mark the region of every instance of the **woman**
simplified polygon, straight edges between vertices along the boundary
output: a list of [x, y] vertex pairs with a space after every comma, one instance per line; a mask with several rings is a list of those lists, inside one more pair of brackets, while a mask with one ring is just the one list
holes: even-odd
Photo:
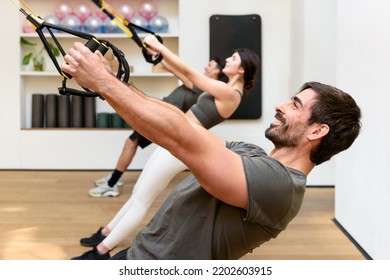
[[[222, 71], [228, 79], [227, 83], [209, 78], [193, 69], [158, 41], [154, 35], [145, 36], [144, 42], [151, 54], [161, 54], [174, 73], [179, 77], [187, 78], [193, 85], [203, 91], [195, 105], [186, 112], [186, 116], [194, 125], [198, 125], [208, 129], [222, 122], [233, 114], [239, 105], [244, 91], [252, 88], [259, 63], [259, 57], [249, 49], [238, 49], [228, 58]], [[100, 229], [90, 237], [81, 239], [80, 243], [85, 246], [90, 246], [95, 248], [74, 259], [99, 259], [104, 260], [110, 258], [109, 252], [133, 230], [141, 223], [149, 208], [154, 200], [168, 184], [175, 175], [186, 169], [185, 165], [163, 148], [158, 147], [147, 162], [135, 186], [131, 197], [108, 225]]]

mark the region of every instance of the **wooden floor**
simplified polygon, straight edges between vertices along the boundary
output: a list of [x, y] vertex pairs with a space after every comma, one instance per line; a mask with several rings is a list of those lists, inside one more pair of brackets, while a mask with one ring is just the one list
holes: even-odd
[[[93, 186], [93, 179], [106, 176], [107, 172], [85, 171], [0, 171], [0, 260], [66, 260], [82, 253], [86, 250], [79, 245], [79, 238], [88, 236], [110, 220], [128, 198], [139, 173], [135, 171], [127, 172], [123, 177], [125, 185], [121, 190], [121, 196], [114, 198], [92, 198], [87, 195], [87, 190]], [[242, 259], [299, 260], [360, 260], [365, 258], [359, 251], [332, 221], [334, 214], [334, 188], [308, 188], [301, 212], [290, 225], [278, 238], [267, 243]], [[170, 187], [155, 201], [144, 223], [149, 219], [175, 184], [188, 174], [184, 172], [176, 176]], [[133, 236], [129, 237], [113, 250], [114, 254], [118, 251], [129, 246]]]

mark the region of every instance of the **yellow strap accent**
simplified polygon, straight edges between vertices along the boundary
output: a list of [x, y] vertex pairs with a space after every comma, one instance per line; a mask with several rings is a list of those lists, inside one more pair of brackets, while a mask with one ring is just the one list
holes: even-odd
[[115, 17], [113, 20], [121, 30], [127, 34], [131, 39], [133, 36], [132, 32], [124, 25], [122, 21]]
[[97, 38], [93, 37], [91, 39], [95, 41], [98, 45], [101, 45], [101, 43]]
[[72, 78], [70, 77], [72, 76], [68, 76], [65, 72], [61, 72], [62, 76], [63, 76], [68, 79]]
[[28, 10], [33, 14], [35, 14], [32, 10], [23, 0], [19, 0], [20, 3]]
[[119, 28], [131, 38], [133, 37], [133, 34], [126, 25], [130, 23], [112, 7], [104, 1], [103, 0], [101, 5], [100, 10], [104, 11], [105, 10], [115, 17], [111, 20], [113, 20]]
[[105, 9], [111, 14], [117, 18], [119, 18], [123, 23], [125, 19], [118, 11], [117, 12], [114, 8], [104, 1], [102, 1], [102, 8]]

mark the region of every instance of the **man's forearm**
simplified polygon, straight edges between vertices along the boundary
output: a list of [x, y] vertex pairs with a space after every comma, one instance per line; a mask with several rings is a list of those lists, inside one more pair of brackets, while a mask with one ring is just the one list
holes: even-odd
[[90, 89], [101, 94], [114, 109], [121, 115], [124, 120], [145, 137], [174, 153], [182, 148], [187, 149], [182, 143], [188, 144], [191, 140], [187, 133], [193, 128], [183, 113], [175, 107], [166, 103], [146, 96], [134, 87], [128, 85], [119, 80], [108, 72], [105, 67], [103, 56], [99, 53], [92, 53], [89, 49], [79, 42], [75, 42], [74, 45], [64, 57], [65, 62], [62, 66], [62, 70], [72, 75], [77, 82], [82, 86]]
[[175, 107], [167, 103], [147, 96], [132, 85], [126, 85], [113, 77], [113, 80], [106, 82], [98, 92], [103, 96], [106, 100], [122, 117], [129, 124], [136, 130], [151, 141], [168, 149], [173, 149], [170, 147], [176, 147], [181, 140], [180, 135], [185, 132], [189, 125], [188, 121], [183, 113]]

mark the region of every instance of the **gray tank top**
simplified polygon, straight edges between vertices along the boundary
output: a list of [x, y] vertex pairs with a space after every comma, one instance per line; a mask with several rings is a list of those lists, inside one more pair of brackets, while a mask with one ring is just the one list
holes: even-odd
[[[211, 95], [208, 93], [204, 92], [199, 96], [196, 104], [191, 107], [192, 112], [197, 118], [204, 128], [208, 129], [224, 121], [225, 119], [219, 113], [215, 103], [215, 98]], [[240, 92], [236, 91], [241, 95], [239, 96], [242, 96]]]

